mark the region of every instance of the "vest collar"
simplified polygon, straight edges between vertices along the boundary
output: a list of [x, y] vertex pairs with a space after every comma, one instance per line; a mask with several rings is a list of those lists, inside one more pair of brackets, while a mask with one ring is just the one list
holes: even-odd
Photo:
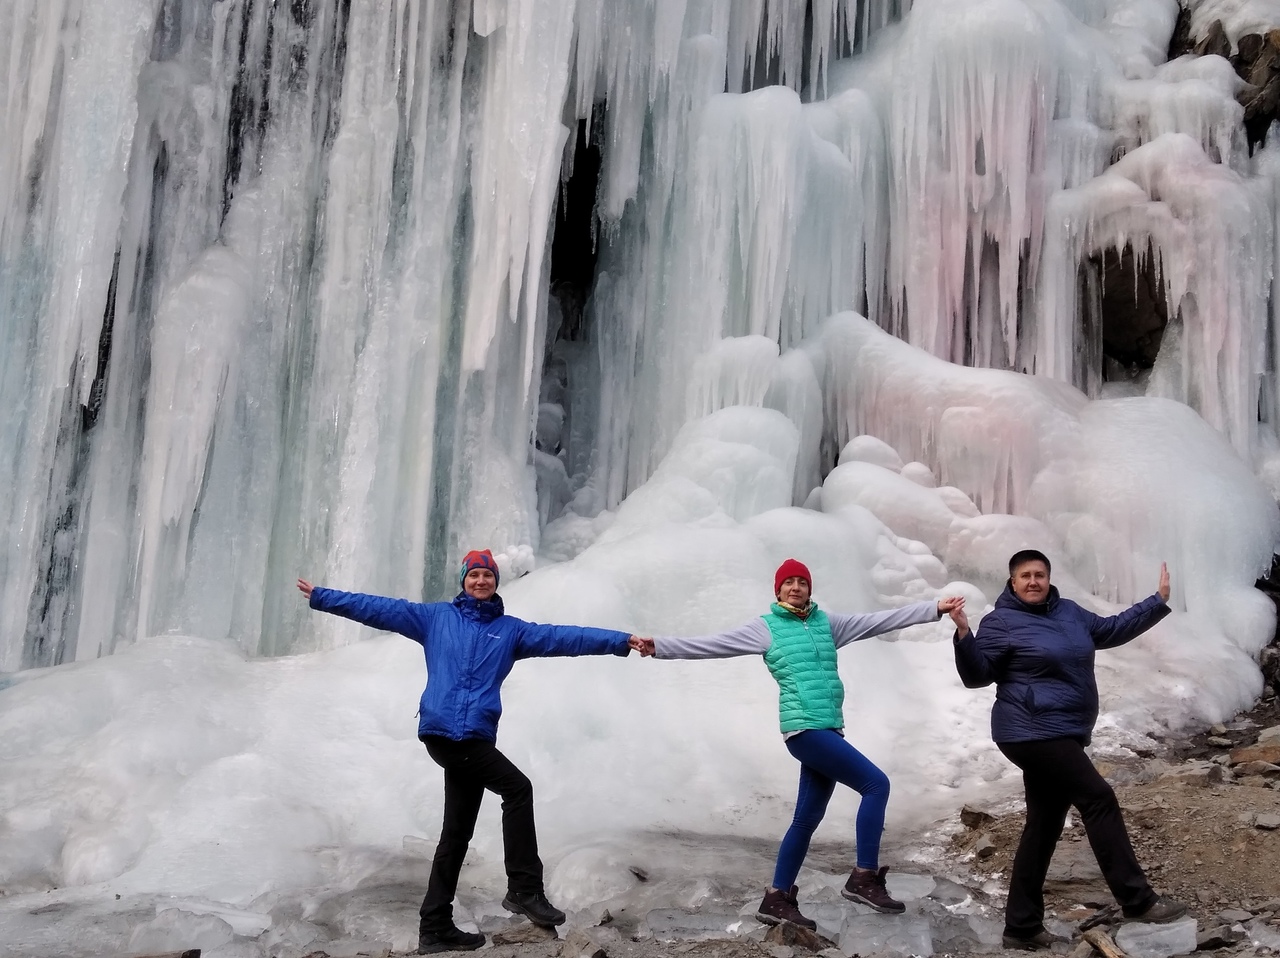
[[811, 600], [805, 610], [801, 611], [797, 611], [793, 607], [775, 601], [771, 606], [771, 611], [775, 614], [780, 616], [798, 619], [802, 621], [806, 620], [819, 610], [817, 604]]

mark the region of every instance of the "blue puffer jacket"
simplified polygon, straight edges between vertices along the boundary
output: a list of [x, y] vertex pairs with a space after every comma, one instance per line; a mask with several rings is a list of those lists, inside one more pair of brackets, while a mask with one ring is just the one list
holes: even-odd
[[991, 612], [982, 621], [977, 635], [970, 633], [954, 640], [955, 662], [964, 686], [977, 689], [996, 682], [997, 690], [991, 717], [992, 737], [997, 743], [1035, 741], [1064, 737], [1089, 743], [1100, 705], [1094, 672], [1094, 650], [1118, 647], [1143, 633], [1171, 611], [1157, 593], [1115, 616], [1103, 618], [1060, 596], [1051, 585], [1047, 602], [1039, 605], [1025, 604], [1007, 585]]
[[452, 602], [418, 603], [403, 600], [315, 587], [310, 598], [311, 608], [349, 618], [373, 628], [401, 634], [423, 645], [428, 681], [420, 701], [419, 735], [443, 736], [454, 740], [473, 739], [495, 741], [501, 712], [500, 686], [519, 658], [605, 654], [628, 655], [628, 633], [572, 626], [540, 625], [505, 615], [502, 600], [497, 595], [483, 602], [461, 592]]

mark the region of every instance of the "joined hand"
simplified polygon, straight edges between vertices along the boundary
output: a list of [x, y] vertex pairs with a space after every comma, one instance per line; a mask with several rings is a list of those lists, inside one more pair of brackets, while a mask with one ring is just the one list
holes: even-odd
[[964, 609], [965, 599], [961, 596], [949, 596], [938, 601], [938, 613], [949, 615], [955, 625], [958, 635], [962, 637], [968, 633], [969, 629], [967, 618]]
[[655, 652], [654, 639], [642, 637], [635, 635], [631, 635], [628, 640], [628, 644], [631, 649], [639, 652], [642, 657], [649, 657], [654, 656]]

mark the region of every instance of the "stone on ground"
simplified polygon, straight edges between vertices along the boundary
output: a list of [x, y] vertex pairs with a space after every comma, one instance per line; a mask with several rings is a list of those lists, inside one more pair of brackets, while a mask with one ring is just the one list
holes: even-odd
[[783, 923], [769, 928], [764, 939], [767, 945], [777, 948], [783, 947], [810, 952], [821, 952], [835, 946], [832, 941], [814, 931], [789, 923]]
[[490, 937], [494, 945], [525, 944], [549, 941], [559, 938], [555, 928], [547, 928], [529, 923], [524, 923], [511, 928], [496, 932]]

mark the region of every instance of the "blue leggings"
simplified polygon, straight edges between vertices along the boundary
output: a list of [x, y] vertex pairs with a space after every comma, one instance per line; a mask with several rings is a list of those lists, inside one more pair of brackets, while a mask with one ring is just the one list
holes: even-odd
[[859, 868], [878, 869], [879, 849], [890, 788], [889, 778], [834, 730], [808, 730], [786, 740], [787, 749], [801, 764], [797, 803], [792, 823], [782, 841], [778, 854], [772, 887], [786, 891], [792, 887], [807, 853], [813, 833], [822, 819], [837, 782], [845, 785], [860, 793], [862, 797], [856, 820], [857, 864]]

